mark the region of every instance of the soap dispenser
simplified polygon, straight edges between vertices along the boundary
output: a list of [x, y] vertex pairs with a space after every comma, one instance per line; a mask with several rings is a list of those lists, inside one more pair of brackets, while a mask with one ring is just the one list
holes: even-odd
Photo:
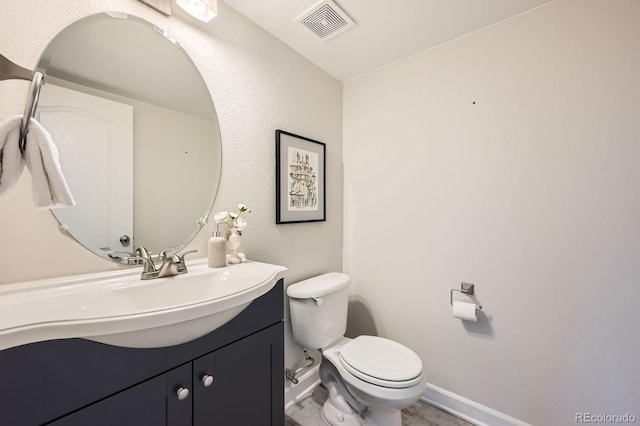
[[208, 242], [208, 266], [211, 268], [223, 267], [226, 266], [226, 240], [219, 235], [218, 226], [219, 222], [216, 222], [216, 228]]

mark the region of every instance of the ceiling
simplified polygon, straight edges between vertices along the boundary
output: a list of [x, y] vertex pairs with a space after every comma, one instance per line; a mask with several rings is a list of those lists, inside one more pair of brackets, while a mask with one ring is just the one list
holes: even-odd
[[223, 0], [230, 6], [341, 81], [346, 81], [385, 65], [522, 13], [553, 0], [334, 0], [334, 4], [344, 11], [355, 23], [353, 27], [328, 40], [320, 38], [296, 19], [324, 0]]

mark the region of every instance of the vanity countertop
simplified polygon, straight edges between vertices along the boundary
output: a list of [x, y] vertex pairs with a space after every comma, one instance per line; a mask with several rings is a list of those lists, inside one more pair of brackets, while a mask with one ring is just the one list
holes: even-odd
[[[140, 281], [140, 268], [79, 275], [10, 284], [0, 286], [0, 350], [33, 342], [54, 339], [79, 337], [120, 346], [139, 347], [152, 347], [173, 345], [209, 332], [229, 321], [255, 299], [269, 291], [286, 271], [285, 267], [252, 261], [220, 268], [208, 268], [206, 258], [187, 261], [188, 273], [171, 277]], [[171, 339], [171, 335], [181, 336], [180, 341]], [[167, 333], [168, 329], [177, 333]]]

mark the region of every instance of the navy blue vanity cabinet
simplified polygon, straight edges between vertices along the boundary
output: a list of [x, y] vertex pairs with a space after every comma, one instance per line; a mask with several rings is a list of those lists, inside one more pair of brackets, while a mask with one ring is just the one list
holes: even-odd
[[46, 424], [53, 426], [153, 426], [158, 425], [175, 426], [192, 425], [192, 399], [188, 390], [191, 389], [191, 365], [187, 364], [121, 392], [57, 420]]
[[190, 426], [242, 425], [261, 426], [284, 425], [283, 288], [281, 279], [272, 290], [254, 301], [234, 319], [218, 329], [196, 340], [170, 347], [142, 349], [116, 347], [81, 339], [71, 339], [40, 342], [0, 351], [0, 426]]
[[282, 326], [274, 326], [196, 360], [193, 365], [194, 401], [193, 426], [230, 425], [264, 426], [284, 424], [284, 408], [279, 401], [276, 407], [271, 398], [265, 398], [265, 394], [279, 397], [283, 392], [283, 380], [272, 380], [274, 364], [283, 365], [283, 359], [280, 352], [275, 348], [281, 346]]
[[44, 418], [45, 402], [44, 367], [32, 349], [32, 344], [0, 351], [0, 426], [17, 424], [31, 425], [40, 424]]

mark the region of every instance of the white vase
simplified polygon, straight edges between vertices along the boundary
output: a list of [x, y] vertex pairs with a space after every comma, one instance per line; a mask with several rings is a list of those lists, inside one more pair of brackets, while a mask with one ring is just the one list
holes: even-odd
[[227, 242], [227, 246], [230, 251], [230, 257], [228, 261], [229, 264], [235, 264], [242, 263], [242, 259], [238, 256], [238, 250], [242, 242], [242, 238], [238, 230], [234, 228], [232, 228]]

